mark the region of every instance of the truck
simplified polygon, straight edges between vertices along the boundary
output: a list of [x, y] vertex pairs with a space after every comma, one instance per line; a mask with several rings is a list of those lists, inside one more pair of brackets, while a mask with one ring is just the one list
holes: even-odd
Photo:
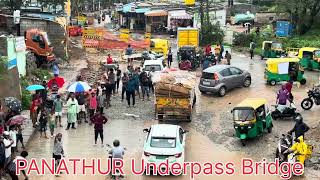
[[191, 28], [187, 27], [189, 28], [178, 28], [177, 31], [177, 42], [178, 48], [185, 46], [193, 46], [198, 47], [199, 45], [199, 32], [198, 28]]
[[171, 71], [167, 69], [165, 72], [159, 72], [155, 73], [152, 79], [154, 86], [154, 92], [155, 98], [154, 102], [155, 106], [155, 118], [159, 120], [169, 120], [186, 121], [190, 122], [192, 119], [192, 114], [194, 106], [196, 102], [195, 87], [196, 80], [196, 76], [194, 73], [186, 71]]
[[24, 35], [26, 44], [26, 48], [32, 52], [35, 55], [36, 59], [36, 63], [38, 68], [45, 64], [49, 64], [55, 60], [55, 57], [53, 53], [53, 48], [51, 45], [50, 41], [46, 32], [45, 31], [41, 31], [38, 29], [30, 29], [26, 31], [25, 31]]

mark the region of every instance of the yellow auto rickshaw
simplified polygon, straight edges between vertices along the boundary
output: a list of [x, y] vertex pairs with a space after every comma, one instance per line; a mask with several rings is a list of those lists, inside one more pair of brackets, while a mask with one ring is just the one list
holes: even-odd
[[279, 57], [278, 58], [285, 54], [282, 46], [282, 43], [271, 41], [264, 41], [262, 45], [262, 50], [261, 59], [268, 58], [275, 58]]
[[163, 54], [165, 58], [167, 58], [169, 47], [169, 41], [165, 39], [151, 39], [150, 48], [150, 50], [154, 52]]
[[263, 134], [267, 132], [271, 133], [273, 126], [273, 120], [270, 112], [267, 105], [267, 100], [263, 98], [247, 98], [235, 107], [233, 108], [232, 113], [233, 113], [234, 127], [236, 132], [236, 136], [241, 140], [242, 145], [245, 145], [245, 141], [248, 139], [251, 139]]
[[296, 81], [300, 82], [302, 85], [306, 84], [306, 80], [304, 76], [304, 71], [302, 67], [299, 63], [299, 58], [270, 58], [266, 61], [265, 78], [267, 82], [267, 83], [273, 86], [278, 82], [285, 81], [290, 81], [288, 80]]
[[320, 50], [319, 48], [309, 47], [306, 47], [299, 49], [298, 57], [300, 58], [300, 63], [305, 69], [316, 70], [320, 70], [320, 65], [319, 61], [320, 57]]

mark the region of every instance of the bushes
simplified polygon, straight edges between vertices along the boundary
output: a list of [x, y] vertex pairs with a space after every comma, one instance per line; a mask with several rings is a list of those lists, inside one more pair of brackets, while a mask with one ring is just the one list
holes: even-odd
[[20, 80], [20, 85], [22, 90], [21, 94], [22, 92], [22, 98], [21, 96], [22, 103], [21, 101], [22, 105], [22, 109], [26, 110], [27, 108], [28, 110], [31, 103], [32, 98], [30, 92], [26, 90], [26, 88], [29, 84], [28, 80], [26, 78], [22, 77]]
[[209, 24], [211, 25], [203, 25], [202, 27], [203, 29], [201, 31], [201, 45], [216, 44], [222, 42], [223, 42], [224, 34], [223, 30], [220, 29], [220, 26], [216, 25]]
[[235, 34], [233, 42], [233, 45], [237, 46], [248, 47], [249, 47], [250, 43], [251, 40], [255, 41], [256, 37], [255, 34], [248, 34], [242, 33], [239, 33]]
[[44, 69], [34, 69], [36, 70], [32, 70], [31, 73], [31, 74], [37, 78], [42, 81], [45, 80], [51, 79], [52, 77], [52, 76], [49, 72], [48, 70]]

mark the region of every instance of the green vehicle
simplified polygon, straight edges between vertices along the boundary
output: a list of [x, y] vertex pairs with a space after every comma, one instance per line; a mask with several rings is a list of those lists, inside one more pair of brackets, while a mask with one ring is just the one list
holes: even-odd
[[283, 55], [285, 54], [281, 43], [272, 41], [264, 41], [262, 45], [262, 50], [261, 59], [268, 58], [279, 58]]
[[236, 132], [236, 136], [240, 139], [243, 146], [246, 144], [246, 140], [248, 139], [252, 139], [263, 134], [267, 132], [270, 133], [272, 132], [273, 124], [272, 122], [273, 120], [271, 116], [271, 112], [269, 110], [267, 106], [267, 100], [263, 98], [247, 98], [235, 107], [233, 108], [232, 113], [233, 113], [234, 127]]
[[304, 71], [302, 66], [300, 66], [299, 62], [299, 58], [269, 58], [266, 62], [265, 77], [265, 81], [266, 79], [267, 83], [273, 86], [278, 82], [287, 81], [291, 80], [295, 82], [299, 82], [303, 85], [306, 84], [306, 80], [304, 76]]
[[320, 62], [319, 64], [320, 56], [320, 49], [311, 47], [305, 47], [300, 49], [299, 50], [298, 56], [300, 59], [300, 63], [305, 69], [314, 70], [320, 70]]

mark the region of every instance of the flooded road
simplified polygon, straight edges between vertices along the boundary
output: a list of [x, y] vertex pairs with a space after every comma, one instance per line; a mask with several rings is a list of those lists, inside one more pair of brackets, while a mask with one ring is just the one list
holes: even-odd
[[[201, 95], [197, 87], [197, 101], [191, 123], [161, 122], [162, 123], [178, 124], [190, 131], [187, 135], [185, 154], [186, 161], [211, 162], [235, 162], [236, 166], [236, 175], [232, 176], [212, 176], [198, 175], [195, 179], [207, 180], [216, 179], [279, 179], [279, 176], [243, 176], [239, 175], [240, 160], [245, 157], [252, 158], [256, 161], [260, 161], [265, 157], [269, 162], [273, 160], [278, 138], [282, 134], [290, 130], [294, 125], [293, 120], [280, 120], [274, 121], [274, 128], [272, 133], [264, 135], [248, 142], [246, 146], [243, 147], [238, 139], [234, 135], [233, 123], [231, 113], [232, 108], [244, 99], [250, 97], [259, 97], [266, 98], [270, 105], [275, 104], [276, 93], [280, 85], [273, 87], [266, 85], [264, 78], [264, 61], [260, 61], [256, 60], [252, 62], [243, 55], [233, 54], [232, 65], [248, 71], [252, 74], [252, 84], [250, 88], [241, 88], [230, 91], [226, 96], [222, 98], [209, 94]], [[119, 139], [122, 145], [127, 148], [125, 159], [127, 165], [132, 157], [140, 161], [145, 135], [142, 130], [153, 124], [160, 123], [154, 119], [154, 108], [153, 101], [142, 101], [137, 98], [136, 108], [127, 108], [125, 101], [121, 102], [120, 94], [113, 96], [111, 101], [112, 107], [106, 110], [106, 114], [110, 121], [104, 127], [104, 134], [105, 140], [104, 144], [112, 144], [113, 139]], [[67, 131], [62, 128], [57, 128], [55, 133], [60, 132], [63, 134], [63, 142], [67, 158], [107, 158], [107, 154], [106, 147], [94, 146], [94, 134], [93, 127], [86, 124], [81, 124], [74, 130]], [[306, 95], [307, 90], [312, 87], [313, 84], [318, 82], [319, 73], [315, 72], [306, 72], [307, 80], [307, 85], [299, 87], [296, 84], [293, 89], [296, 105], [303, 116], [307, 124], [311, 127], [315, 127], [319, 122], [320, 111], [319, 107], [312, 108], [311, 111], [303, 111], [299, 104]], [[49, 139], [40, 139], [38, 133], [29, 144], [29, 158], [51, 158], [53, 146], [53, 138]], [[30, 179], [48, 180], [55, 179], [110, 179], [109, 177], [103, 176], [70, 176], [63, 174], [59, 177], [50, 175], [38, 176], [32, 175]], [[190, 176], [167, 177], [153, 176], [155, 177], [143, 176], [135, 176], [130, 174], [130, 169], [126, 165], [126, 170], [127, 174], [125, 179], [140, 180], [166, 179], [189, 180]], [[297, 179], [304, 179], [311, 180], [320, 178], [320, 172], [307, 167], [305, 176]], [[137, 115], [140, 118], [133, 118], [125, 113]], [[197, 72], [199, 80], [201, 74]], [[64, 116], [64, 125], [66, 124], [66, 120]], [[318, 145], [315, 150], [319, 152]], [[98, 60], [102, 57], [96, 57]], [[306, 136], [308, 140], [308, 132]]]

